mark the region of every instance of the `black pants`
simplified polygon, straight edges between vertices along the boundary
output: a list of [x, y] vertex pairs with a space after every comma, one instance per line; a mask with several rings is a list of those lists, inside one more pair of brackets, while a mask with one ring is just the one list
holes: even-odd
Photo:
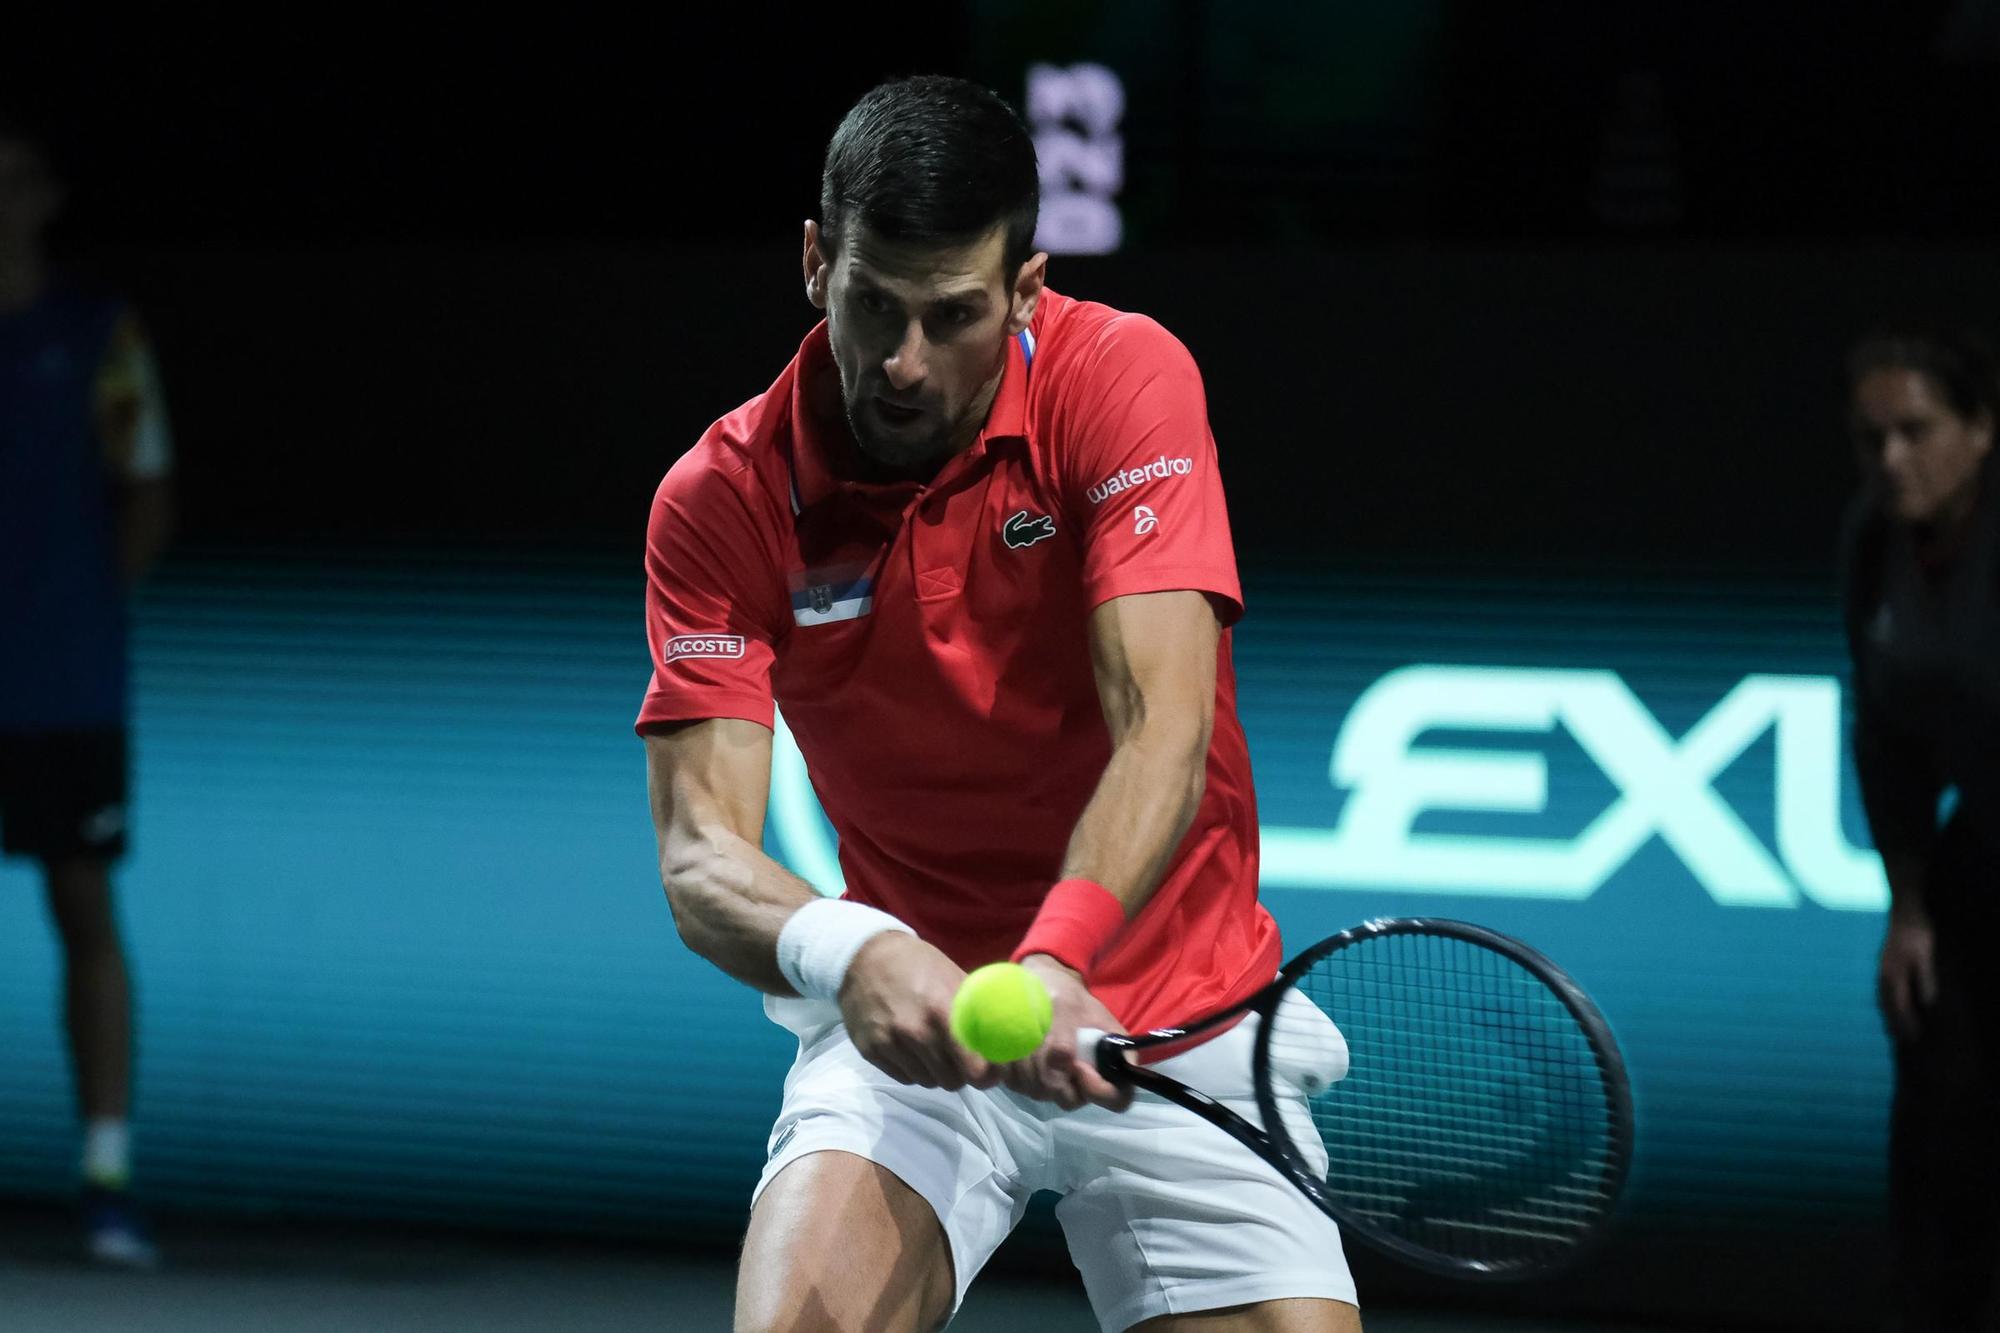
[[1897, 1333], [2000, 1333], [2000, 934], [2000, 859], [1974, 849], [1965, 829], [1948, 830], [1932, 869], [1926, 896], [1937, 936], [1938, 996], [1916, 1040], [1898, 1044], [1890, 1148], [1893, 1319], [1889, 1327]]

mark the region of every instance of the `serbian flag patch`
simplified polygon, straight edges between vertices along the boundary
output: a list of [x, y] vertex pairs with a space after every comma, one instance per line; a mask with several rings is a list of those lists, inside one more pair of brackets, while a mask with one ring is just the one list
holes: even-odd
[[788, 578], [795, 624], [805, 627], [858, 618], [872, 610], [873, 579], [867, 565], [855, 564], [792, 572]]

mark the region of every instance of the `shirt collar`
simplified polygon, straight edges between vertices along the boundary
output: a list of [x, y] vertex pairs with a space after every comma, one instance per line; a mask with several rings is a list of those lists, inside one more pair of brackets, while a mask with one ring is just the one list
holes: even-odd
[[1025, 331], [1007, 340], [1006, 362], [1002, 379], [980, 437], [981, 443], [999, 439], [1026, 439], [1027, 378], [1034, 344], [1032, 332]]
[[[873, 484], [852, 480], [860, 459], [841, 412], [837, 369], [833, 361], [827, 326], [824, 320], [807, 335], [800, 348], [791, 391], [791, 499], [794, 515], [840, 492], [881, 495], [920, 489], [915, 482]], [[1008, 338], [1002, 378], [981, 434], [967, 452], [977, 456], [995, 439], [1026, 439], [1027, 405], [1026, 381], [1034, 349], [1032, 332]]]
[[822, 321], [807, 334], [798, 354], [791, 392], [791, 424], [789, 458], [792, 508], [795, 514], [833, 495], [842, 484], [834, 469], [835, 461], [848, 462], [855, 450], [840, 413], [837, 371], [832, 358], [826, 323]]

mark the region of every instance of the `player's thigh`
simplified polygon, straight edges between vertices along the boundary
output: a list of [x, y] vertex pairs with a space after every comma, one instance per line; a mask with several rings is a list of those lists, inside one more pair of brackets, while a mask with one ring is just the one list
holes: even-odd
[[1137, 1324], [1130, 1333], [1359, 1333], [1362, 1327], [1357, 1307], [1343, 1302], [1313, 1299], [1283, 1299], [1230, 1308], [1160, 1316]]
[[[1253, 1151], [1162, 1099], [1144, 1093], [1122, 1115], [1088, 1108], [1060, 1121], [1057, 1149], [1068, 1191], [1055, 1210], [1099, 1321], [1105, 1328], [1340, 1329], [1358, 1327], [1356, 1294], [1338, 1225]], [[1261, 1115], [1250, 1096], [1251, 1036], [1240, 1028], [1159, 1066], [1249, 1119]], [[1282, 1104], [1300, 1142], [1315, 1134], [1302, 1094], [1288, 1088]]]
[[1122, 1117], [1137, 1123], [1100, 1126], [1104, 1166], [1071, 1191], [1055, 1208], [1095, 1312], [1105, 1328], [1348, 1329], [1357, 1327], [1355, 1291], [1338, 1226], [1265, 1163], [1233, 1140], [1181, 1112], [1182, 1124], [1143, 1122], [1168, 1108], [1138, 1103]]
[[736, 1333], [865, 1333], [940, 1328], [953, 1308], [954, 1271], [944, 1230], [932, 1205], [886, 1168], [846, 1151], [813, 1152], [790, 1163], [763, 1189], [754, 1208], [738, 1272], [735, 1325]]

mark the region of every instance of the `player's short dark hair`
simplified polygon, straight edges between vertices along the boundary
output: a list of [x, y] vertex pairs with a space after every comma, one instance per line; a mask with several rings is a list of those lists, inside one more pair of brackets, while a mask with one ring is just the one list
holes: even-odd
[[1039, 179], [1033, 140], [1017, 115], [999, 96], [973, 82], [944, 76], [919, 76], [882, 83], [862, 97], [840, 122], [828, 145], [822, 177], [820, 226], [830, 257], [848, 226], [858, 221], [883, 238], [902, 243], [951, 244], [977, 239], [999, 224], [1005, 227], [1004, 261], [1009, 277], [1031, 256], [1039, 206]]
[[1930, 380], [1953, 413], [1966, 421], [1982, 415], [2000, 422], [2000, 363], [1989, 340], [1977, 330], [1918, 321], [1883, 325], [1856, 340], [1848, 352], [1846, 368], [1849, 395], [1865, 376], [1879, 370], [1906, 370], [1920, 373]]

